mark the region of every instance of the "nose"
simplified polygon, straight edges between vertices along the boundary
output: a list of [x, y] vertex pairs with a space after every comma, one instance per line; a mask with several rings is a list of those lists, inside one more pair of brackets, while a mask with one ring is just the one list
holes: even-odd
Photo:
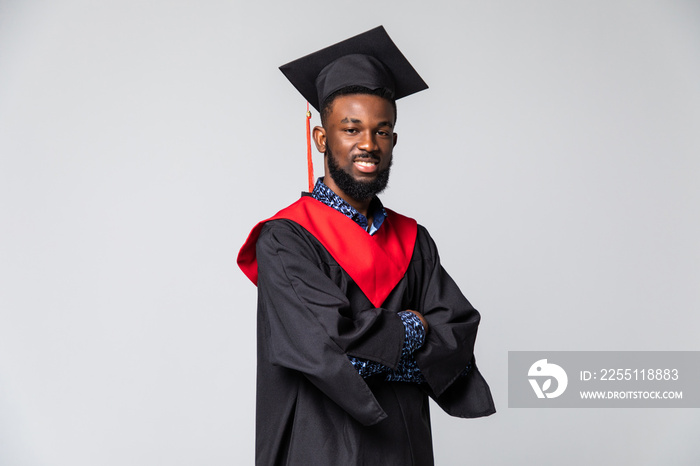
[[362, 150], [369, 153], [373, 153], [379, 150], [376, 138], [376, 134], [370, 131], [362, 132], [362, 136], [360, 141], [358, 144], [358, 149]]

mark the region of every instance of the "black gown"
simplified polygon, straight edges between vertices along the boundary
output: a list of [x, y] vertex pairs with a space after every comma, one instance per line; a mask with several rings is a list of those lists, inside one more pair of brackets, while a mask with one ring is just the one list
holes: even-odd
[[[428, 397], [432, 397], [450, 415], [464, 417], [486, 416], [495, 412], [490, 390], [474, 362], [473, 349], [480, 317], [441, 265], [435, 244], [425, 228], [418, 226], [414, 249], [406, 272], [381, 305], [376, 307], [319, 241], [300, 225], [291, 220], [277, 219], [264, 223], [256, 243], [258, 298], [257, 344], [258, 348], [256, 429], [256, 465], [335, 466], [349, 465], [382, 466], [433, 465], [433, 457]], [[420, 311], [430, 326], [425, 343], [414, 355], [427, 383], [385, 382], [379, 376], [362, 379], [348, 359], [348, 355], [375, 361], [396, 369], [404, 340], [404, 327], [397, 313], [407, 309]], [[460, 375], [471, 362], [471, 370], [465, 375]]]

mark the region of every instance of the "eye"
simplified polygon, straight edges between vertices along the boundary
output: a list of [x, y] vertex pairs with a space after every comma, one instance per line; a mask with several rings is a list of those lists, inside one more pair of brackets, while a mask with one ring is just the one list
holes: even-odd
[[378, 130], [377, 133], [378, 135], [383, 137], [387, 137], [391, 136], [391, 132], [386, 130]]
[[358, 132], [357, 129], [353, 128], [345, 128], [343, 131], [348, 134], [356, 134]]

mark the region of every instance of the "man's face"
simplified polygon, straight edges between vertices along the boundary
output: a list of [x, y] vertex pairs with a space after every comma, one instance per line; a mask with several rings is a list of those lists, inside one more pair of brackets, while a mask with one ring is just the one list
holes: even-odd
[[390, 168], [392, 161], [392, 152], [398, 136], [393, 132], [395, 116], [391, 102], [378, 96], [363, 94], [352, 94], [337, 97], [333, 102], [325, 122], [325, 137], [319, 148], [325, 152], [326, 173], [331, 179], [324, 180], [334, 192], [339, 187], [341, 197], [347, 196], [358, 201], [364, 201], [370, 199], [385, 188], [388, 182]]

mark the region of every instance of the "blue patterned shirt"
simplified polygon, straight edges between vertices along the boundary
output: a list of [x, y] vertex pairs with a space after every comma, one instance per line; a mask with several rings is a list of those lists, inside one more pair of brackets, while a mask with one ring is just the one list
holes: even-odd
[[[413, 312], [403, 311], [398, 313], [404, 325], [405, 331], [405, 337], [400, 359], [397, 369], [393, 370], [388, 367], [376, 362], [349, 356], [350, 361], [362, 377], [379, 376], [388, 381], [413, 382], [419, 383], [426, 382], [412, 354], [425, 343], [425, 330], [419, 318]], [[322, 178], [318, 178], [311, 196], [315, 199], [335, 209], [354, 221], [372, 236], [381, 226], [386, 218], [386, 212], [378, 198], [374, 197], [370, 204], [373, 220], [372, 225], [369, 225], [368, 219], [349, 204], [323, 183]]]
[[375, 197], [371, 202], [369, 208], [372, 213], [373, 219], [372, 225], [368, 228], [368, 219], [362, 214], [349, 204], [323, 183], [322, 178], [318, 178], [311, 195], [315, 199], [338, 211], [354, 221], [371, 235], [374, 235], [386, 218], [386, 212], [379, 199]]

